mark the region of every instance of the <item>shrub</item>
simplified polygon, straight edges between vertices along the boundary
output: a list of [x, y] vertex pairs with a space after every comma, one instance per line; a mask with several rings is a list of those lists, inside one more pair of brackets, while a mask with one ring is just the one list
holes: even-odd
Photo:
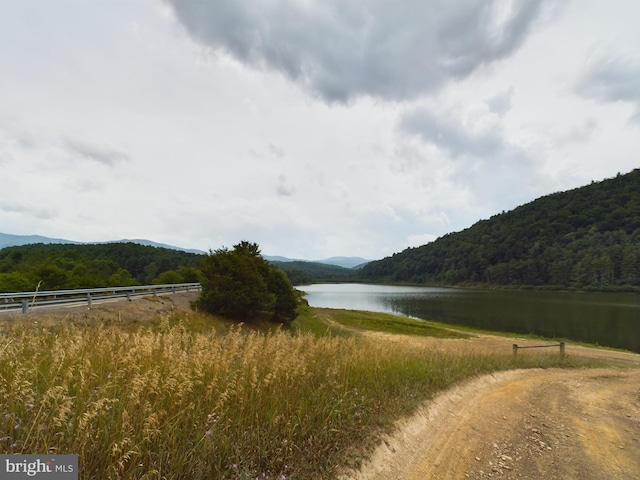
[[242, 241], [231, 250], [224, 248], [209, 253], [202, 264], [202, 291], [196, 305], [204, 311], [246, 321], [262, 316], [266, 316], [275, 321], [282, 323], [290, 323], [296, 316], [297, 297], [294, 290], [284, 272], [274, 268], [261, 256], [258, 244]]

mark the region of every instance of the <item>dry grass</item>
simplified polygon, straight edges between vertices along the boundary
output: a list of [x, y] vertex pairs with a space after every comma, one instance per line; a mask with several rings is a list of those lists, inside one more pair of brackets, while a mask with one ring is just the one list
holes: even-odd
[[236, 326], [224, 333], [202, 327], [205, 317], [193, 313], [177, 317], [166, 315], [160, 321], [146, 325], [78, 325], [71, 323], [54, 326], [17, 322], [8, 325], [0, 337], [0, 453], [78, 453], [81, 479], [319, 479], [330, 478], [338, 465], [357, 462], [377, 432], [389, 426], [392, 421], [438, 390], [470, 375], [510, 367], [510, 356], [454, 355], [361, 337], [336, 337], [278, 331], [263, 333]]

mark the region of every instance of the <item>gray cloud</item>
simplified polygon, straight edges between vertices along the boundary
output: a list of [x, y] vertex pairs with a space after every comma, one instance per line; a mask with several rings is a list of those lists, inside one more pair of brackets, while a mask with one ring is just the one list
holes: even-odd
[[278, 179], [278, 183], [276, 189], [276, 193], [280, 196], [292, 196], [295, 192], [295, 188], [290, 185], [284, 175], [279, 175]]
[[487, 104], [491, 112], [496, 114], [501, 117], [505, 115], [512, 107], [511, 100], [513, 96], [514, 92], [514, 88], [510, 87], [508, 90], [497, 94], [487, 101]]
[[277, 158], [279, 159], [284, 158], [285, 154], [285, 152], [283, 148], [279, 146], [273, 144], [269, 144], [268, 148], [269, 152]]
[[65, 144], [72, 152], [80, 156], [103, 164], [112, 167], [119, 163], [128, 161], [129, 160], [128, 156], [115, 150], [95, 146], [73, 140], [66, 140]]
[[46, 209], [35, 206], [18, 203], [0, 203], [0, 210], [9, 213], [15, 213], [22, 214], [34, 217], [45, 220], [55, 218], [57, 215], [57, 213], [51, 210]]
[[210, 48], [212, 52], [227, 54], [252, 68], [278, 72], [329, 102], [346, 102], [363, 95], [390, 100], [410, 99], [435, 91], [448, 79], [465, 77], [484, 65], [508, 57], [524, 42], [545, 0], [520, 0], [514, 3], [497, 0], [462, 0], [400, 1], [374, 0], [347, 3], [342, 0], [326, 0], [322, 2], [297, 2], [290, 0], [251, 3], [223, 0], [164, 0], [172, 6], [178, 19], [196, 40]]
[[[509, 141], [499, 126], [478, 130], [466, 126], [462, 120], [450, 114], [441, 114], [437, 115], [424, 106], [408, 112], [400, 120], [398, 126], [401, 133], [418, 139], [424, 144], [436, 147], [444, 156], [435, 155], [439, 162], [449, 170], [449, 180], [454, 190], [470, 195], [468, 202], [472, 205], [477, 202], [486, 211], [515, 207], [531, 198], [531, 192], [536, 189], [540, 180], [534, 161], [524, 149]], [[426, 164], [431, 161], [426, 155], [421, 162]], [[438, 171], [439, 167], [432, 165], [428, 168]]]
[[484, 157], [498, 154], [506, 148], [505, 140], [493, 130], [483, 134], [473, 133], [456, 122], [445, 117], [439, 118], [427, 108], [417, 108], [404, 114], [399, 123], [400, 130], [404, 133], [417, 136], [424, 142], [434, 145], [446, 151], [453, 157], [468, 155], [476, 157]]
[[584, 97], [606, 102], [627, 102], [633, 105], [635, 111], [632, 116], [632, 121], [640, 123], [640, 59], [627, 58], [613, 55], [602, 54], [591, 61], [582, 77], [575, 86], [575, 92]]

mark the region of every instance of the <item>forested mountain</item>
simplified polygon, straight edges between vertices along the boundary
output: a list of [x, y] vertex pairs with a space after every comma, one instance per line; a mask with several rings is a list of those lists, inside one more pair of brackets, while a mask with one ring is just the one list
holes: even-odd
[[104, 244], [32, 244], [5, 248], [0, 251], [0, 292], [25, 291], [33, 291], [41, 281], [40, 290], [46, 290], [116, 286], [125, 286], [138, 284], [194, 282], [199, 282], [197, 268], [203, 256], [174, 249], [146, 246], [135, 243], [108, 243]]
[[446, 235], [431, 243], [415, 248], [409, 248], [390, 257], [364, 265], [360, 278], [367, 281], [403, 282], [422, 284], [485, 284], [590, 289], [640, 287], [640, 168], [629, 173], [572, 190], [549, 195], [517, 208], [482, 221], [463, 231]]
[[302, 261], [289, 261], [285, 262], [279, 261], [269, 261], [272, 265], [284, 271], [293, 285], [299, 285], [322, 282], [345, 282], [352, 281], [358, 277], [358, 270], [353, 268], [347, 268], [335, 265], [314, 262]]
[[0, 232], [0, 249], [13, 246], [17, 246], [40, 243], [45, 244], [95, 244], [118, 243], [135, 243], [143, 245], [184, 251], [192, 253], [205, 254], [208, 252], [196, 249], [187, 249], [162, 243], [159, 243], [144, 239], [126, 239], [110, 241], [96, 242], [81, 242], [73, 240], [54, 238], [38, 235], [20, 235], [8, 234]]

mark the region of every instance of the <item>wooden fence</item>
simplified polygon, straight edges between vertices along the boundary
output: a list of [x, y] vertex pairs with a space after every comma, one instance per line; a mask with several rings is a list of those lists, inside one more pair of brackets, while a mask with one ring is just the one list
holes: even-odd
[[565, 357], [565, 342], [560, 342], [557, 344], [546, 345], [524, 346], [520, 346], [516, 344], [513, 344], [513, 354], [515, 360], [519, 349], [540, 348], [559, 347], [560, 351], [560, 357], [563, 358]]

